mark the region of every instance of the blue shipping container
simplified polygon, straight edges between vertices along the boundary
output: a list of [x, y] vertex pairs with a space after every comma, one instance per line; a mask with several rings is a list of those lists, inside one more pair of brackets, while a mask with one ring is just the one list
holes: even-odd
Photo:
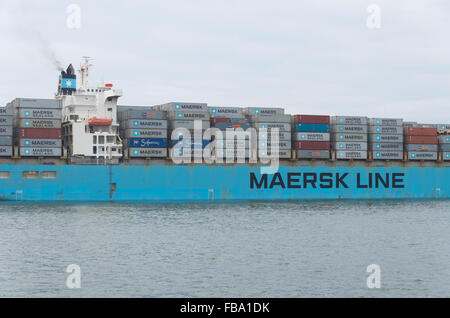
[[329, 125], [325, 124], [308, 124], [304, 123], [302, 124], [294, 124], [294, 130], [297, 132], [316, 132], [327, 133], [331, 130], [330, 129]]
[[167, 148], [167, 139], [165, 138], [130, 138], [128, 144], [130, 148]]

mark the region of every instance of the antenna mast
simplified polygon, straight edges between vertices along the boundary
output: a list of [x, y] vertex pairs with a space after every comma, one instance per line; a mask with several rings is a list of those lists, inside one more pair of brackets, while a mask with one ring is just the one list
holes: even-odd
[[84, 63], [82, 63], [80, 67], [81, 81], [81, 87], [86, 88], [88, 87], [89, 79], [89, 68], [93, 65], [89, 63], [90, 57], [86, 56], [81, 57], [84, 59]]

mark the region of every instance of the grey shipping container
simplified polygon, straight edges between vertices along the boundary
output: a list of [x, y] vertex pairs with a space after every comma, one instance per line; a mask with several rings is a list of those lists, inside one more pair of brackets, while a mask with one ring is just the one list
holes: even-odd
[[19, 109], [19, 118], [36, 118], [55, 119], [61, 119], [61, 110], [57, 109]]
[[393, 118], [369, 118], [369, 125], [380, 126], [403, 126], [403, 119]]
[[125, 128], [138, 128], [157, 129], [167, 129], [167, 120], [160, 120], [140, 119], [134, 119], [130, 120], [127, 120], [119, 124]]
[[450, 160], [450, 152], [444, 152], [443, 155], [442, 159], [446, 161]]
[[236, 158], [237, 157], [245, 158], [249, 158], [250, 154], [250, 151], [247, 149], [216, 149], [214, 153], [217, 157], [227, 158], [228, 157]]
[[280, 123], [291, 123], [292, 119], [292, 115], [272, 115], [262, 114], [254, 115], [256, 114], [252, 115], [248, 116], [250, 122], [257, 123], [273, 122]]
[[440, 144], [439, 147], [439, 151], [444, 152], [450, 152], [450, 143], [446, 143], [448, 144]]
[[403, 127], [401, 126], [369, 126], [369, 133], [386, 134], [398, 134], [402, 135], [403, 133]]
[[367, 134], [363, 134], [343, 133], [337, 133], [331, 135], [331, 139], [334, 141], [347, 142], [367, 142], [368, 136]]
[[212, 118], [216, 117], [235, 118], [240, 118], [244, 117], [243, 114], [243, 109], [238, 107], [208, 107], [208, 108], [210, 112], [210, 117]]
[[134, 109], [132, 110], [128, 110], [121, 113], [117, 116], [122, 120], [135, 119], [146, 119], [159, 120], [163, 120], [167, 119], [167, 113], [163, 111], [152, 109], [138, 110]]
[[12, 116], [0, 116], [0, 125], [3, 126], [11, 126], [12, 124]]
[[56, 148], [60, 148], [62, 145], [61, 139], [27, 139], [21, 138], [19, 144], [22, 147], [37, 147]]
[[0, 156], [12, 156], [12, 146], [0, 146]]
[[[169, 121], [169, 128], [172, 129], [181, 128], [185, 128], [191, 130], [193, 130], [195, 121], [193, 120], [177, 120], [173, 121]], [[204, 120], [202, 121], [201, 122], [201, 129], [204, 130], [210, 128], [210, 122], [208, 121]]]
[[229, 123], [215, 123], [214, 126], [215, 127], [221, 130], [231, 129], [235, 129], [232, 127], [238, 128], [242, 128], [240, 129], [246, 130], [251, 127], [249, 123], [235, 124], [236, 125]]
[[406, 128], [411, 128], [418, 127], [418, 123], [416, 122], [403, 122], [403, 127]]
[[351, 151], [367, 151], [367, 143], [365, 142], [337, 142], [330, 144], [332, 145], [332, 149], [336, 150]]
[[408, 152], [408, 160], [437, 160], [437, 152]]
[[438, 127], [439, 130], [450, 130], [450, 124], [439, 124]]
[[9, 116], [13, 115], [13, 111], [11, 106], [9, 106], [3, 107], [5, 106], [0, 106], [0, 115], [4, 116], [6, 116], [4, 115]]
[[177, 111], [173, 112], [169, 112], [169, 119], [172, 120], [208, 120], [208, 122], [210, 118], [209, 113], [205, 112], [182, 111], [181, 111]]
[[367, 122], [367, 117], [347, 116], [332, 116], [330, 119], [330, 123], [333, 124], [352, 125], [367, 125], [368, 121]]
[[[278, 139], [281, 140], [291, 140], [291, 133], [289, 132], [278, 131]], [[266, 139], [271, 140], [275, 135], [275, 134], [269, 131], [267, 133], [263, 132], [259, 132], [258, 136], [260, 139]]]
[[156, 157], [167, 157], [167, 149], [165, 148], [129, 148], [129, 157], [149, 157], [147, 158]]
[[440, 144], [446, 143], [450, 143], [450, 135], [442, 135], [444, 136], [439, 136], [438, 139]]
[[57, 119], [20, 119], [19, 122], [19, 127], [22, 128], [61, 128], [61, 120]]
[[376, 160], [402, 160], [403, 158], [403, 152], [401, 151], [377, 151], [373, 152], [373, 159]]
[[438, 151], [438, 145], [436, 144], [405, 144], [404, 146], [404, 150], [410, 152], [423, 152], [421, 151], [430, 152], [434, 152]]
[[183, 147], [174, 147], [169, 149], [169, 155], [171, 158], [184, 157], [203, 157], [203, 155], [204, 149], [199, 149], [193, 148], [195, 149]]
[[12, 105], [16, 108], [36, 108], [43, 109], [47, 108], [48, 109], [60, 109], [61, 107], [61, 101], [56, 99], [41, 99], [21, 98], [15, 98], [17, 99], [13, 100]]
[[278, 155], [275, 155], [277, 154], [271, 152], [270, 149], [268, 150], [259, 150], [258, 153], [259, 158], [269, 158], [275, 156], [276, 156], [281, 159], [290, 159], [291, 157], [291, 150], [281, 150], [281, 148], [278, 152]]
[[369, 134], [369, 141], [375, 143], [387, 142], [390, 143], [399, 143], [403, 142], [403, 135], [379, 134]]
[[12, 126], [0, 126], [0, 136], [12, 136], [13, 133]]
[[291, 142], [289, 141], [280, 141], [277, 143], [271, 142], [259, 141], [258, 146], [259, 149], [267, 149], [271, 150], [273, 146], [274, 147], [278, 147], [281, 150], [291, 149], [292, 147]]
[[436, 129], [438, 128], [438, 124], [423, 124], [419, 123], [418, 126], [418, 127], [423, 128], [436, 128]]
[[268, 122], [270, 123], [261, 123], [255, 124], [255, 126], [258, 130], [265, 129], [269, 130], [271, 129], [278, 128], [280, 132], [281, 131], [286, 131], [290, 132], [291, 130], [291, 124], [287, 123], [272, 123]]
[[0, 136], [0, 146], [7, 146], [12, 145], [12, 136]]
[[177, 111], [198, 112], [208, 112], [208, 108], [206, 103], [199, 103], [179, 102], [170, 102], [172, 103], [168, 103], [161, 105], [160, 104], [161, 109], [167, 111], [172, 111], [179, 112]]
[[296, 158], [299, 159], [329, 159], [330, 157], [330, 152], [327, 150], [297, 150], [296, 153]]
[[377, 150], [384, 151], [403, 151], [403, 143], [387, 143], [381, 142], [383, 143], [370, 143], [369, 145], [369, 149], [373, 151]]
[[125, 131], [124, 129], [124, 134], [125, 138], [142, 137], [148, 137], [163, 138], [167, 138], [167, 130], [165, 129], [126, 129]]
[[57, 148], [37, 147], [20, 147], [20, 155], [23, 156], [48, 156], [57, 157], [61, 156], [61, 148]]
[[366, 160], [367, 158], [367, 151], [336, 151], [336, 158], [339, 159], [359, 159]]
[[330, 134], [328, 133], [316, 133], [302, 132], [298, 132], [293, 134], [293, 140], [298, 141], [330, 141]]
[[248, 149], [250, 145], [250, 141], [248, 139], [244, 140], [239, 140], [235, 139], [233, 140], [220, 140], [222, 141], [216, 140], [215, 142], [216, 148], [223, 148], [221, 149], [230, 148], [243, 149], [247, 148]]
[[364, 134], [362, 133], [367, 133], [368, 129], [366, 128], [369, 126], [365, 125], [334, 125], [330, 128], [333, 132], [346, 133], [359, 133]]
[[248, 107], [244, 109], [244, 113], [248, 115], [256, 115], [260, 114], [269, 115], [283, 115], [284, 113], [284, 108], [278, 108], [260, 107]]

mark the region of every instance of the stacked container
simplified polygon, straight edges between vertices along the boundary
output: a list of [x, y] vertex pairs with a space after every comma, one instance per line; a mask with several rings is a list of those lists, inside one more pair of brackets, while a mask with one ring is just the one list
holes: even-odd
[[120, 106], [118, 113], [118, 117], [120, 128], [120, 134], [123, 141], [124, 148], [124, 152], [130, 158], [163, 158], [167, 157], [167, 149], [168, 145], [167, 132], [168, 128], [167, 123], [167, 116], [166, 112], [156, 110], [149, 107], [132, 107]]
[[11, 157], [13, 153], [12, 140], [13, 131], [12, 127], [13, 123], [12, 117], [13, 119], [12, 113], [13, 115], [12, 109], [10, 105], [4, 107], [0, 107], [0, 157]]
[[331, 132], [332, 148], [334, 152], [334, 157], [339, 160], [344, 159], [359, 159], [363, 160], [367, 159], [368, 139], [368, 125], [367, 117], [343, 116], [331, 116]]
[[242, 108], [234, 107], [209, 107], [210, 115], [210, 126], [219, 129], [222, 133], [222, 139], [221, 144], [217, 144], [221, 141], [216, 141], [214, 152], [215, 152], [215, 156], [223, 158], [249, 158], [250, 153], [249, 146], [250, 145], [249, 138], [245, 138], [244, 140], [238, 140], [233, 135], [233, 140], [228, 140], [226, 131], [234, 131], [237, 129], [241, 129], [245, 132], [250, 126], [248, 119], [244, 117], [243, 110]]
[[[210, 140], [204, 138], [204, 131], [210, 127], [210, 114], [206, 103], [194, 103], [172, 102], [154, 107], [160, 110], [168, 112], [168, 116], [169, 135], [170, 141], [170, 157], [190, 157], [203, 158], [203, 150], [210, 142]], [[176, 136], [173, 136], [173, 131], [177, 129]], [[185, 134], [188, 129], [190, 137]], [[199, 126], [195, 126], [195, 122], [198, 122]], [[199, 128], [199, 131], [194, 131], [195, 128]], [[178, 146], [174, 148], [177, 144]]]
[[330, 116], [312, 115], [293, 115], [294, 130], [292, 139], [293, 141], [292, 146], [295, 151], [296, 157], [298, 159], [311, 159], [315, 158], [320, 159], [330, 159]]
[[426, 128], [414, 127], [412, 128], [405, 128], [404, 133], [405, 141], [404, 150], [407, 154], [408, 160], [437, 160], [438, 146], [437, 128]]
[[439, 141], [438, 149], [442, 154], [442, 160], [447, 161], [449, 161], [450, 159], [450, 135], [442, 135], [438, 137], [438, 143]]
[[19, 146], [19, 155], [26, 157], [61, 157], [62, 153], [61, 126], [61, 105], [60, 100], [52, 99], [34, 99], [18, 98], [9, 103], [13, 107], [14, 119], [14, 130], [15, 144]]
[[[244, 109], [244, 112], [249, 120], [252, 127], [256, 129], [258, 133], [258, 143], [257, 152], [259, 158], [269, 158], [275, 155], [271, 152], [278, 147], [278, 158], [283, 159], [291, 159], [291, 124], [292, 116], [284, 113], [284, 108], [261, 108], [249, 107]], [[278, 129], [279, 133], [278, 138], [278, 142], [273, 141], [274, 137], [275, 137], [273, 129]]]
[[403, 160], [403, 119], [387, 118], [371, 118], [369, 121], [369, 141], [368, 145], [371, 152], [373, 160]]

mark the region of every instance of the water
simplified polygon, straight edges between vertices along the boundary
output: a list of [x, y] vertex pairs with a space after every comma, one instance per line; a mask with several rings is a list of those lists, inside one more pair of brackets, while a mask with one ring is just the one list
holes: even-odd
[[[30, 204], [1, 204], [0, 209], [0, 296], [79, 297], [304, 297], [450, 297], [450, 201], [331, 201], [327, 202], [272, 202], [220, 204], [104, 204], [82, 205]], [[81, 289], [66, 288], [66, 269], [69, 264], [78, 264], [81, 269]], [[368, 289], [366, 268], [370, 264], [378, 264], [381, 268], [381, 289]]]

